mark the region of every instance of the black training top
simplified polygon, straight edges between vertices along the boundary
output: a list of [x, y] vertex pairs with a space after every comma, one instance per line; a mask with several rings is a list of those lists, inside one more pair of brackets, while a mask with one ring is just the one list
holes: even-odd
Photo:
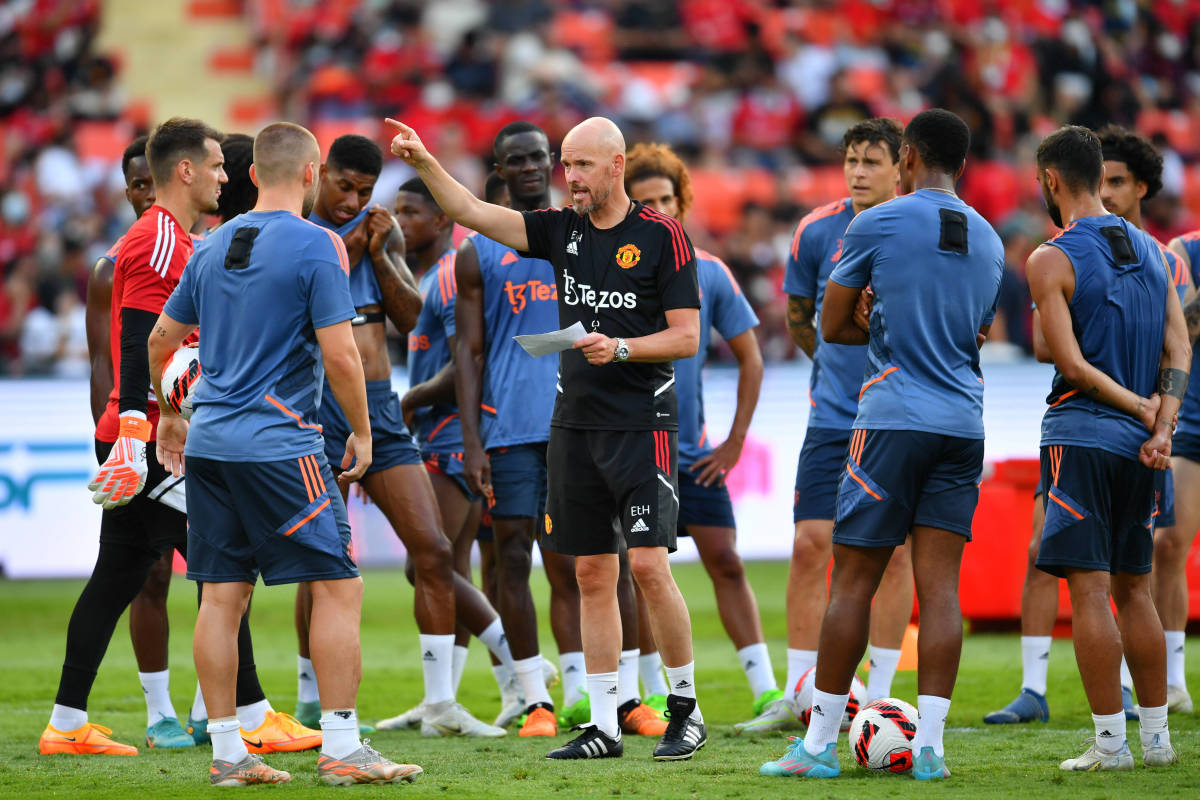
[[[523, 212], [531, 256], [549, 260], [555, 269], [560, 323], [564, 328], [580, 321], [587, 332], [597, 331], [609, 337], [636, 338], [666, 329], [665, 310], [700, 307], [695, 251], [679, 222], [633, 202], [625, 220], [610, 229], [598, 229], [570, 208]], [[589, 365], [581, 351], [572, 349], [561, 353], [557, 398], [552, 423], [556, 427], [611, 430], [678, 430], [673, 363], [612, 363], [601, 366]]]

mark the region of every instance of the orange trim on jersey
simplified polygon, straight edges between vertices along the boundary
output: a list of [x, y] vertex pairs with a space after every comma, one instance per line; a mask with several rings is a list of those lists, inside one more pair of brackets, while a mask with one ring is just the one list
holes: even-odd
[[882, 500], [881, 496], [872, 490], [853, 470], [851, 466], [847, 463], [847, 470], [849, 475], [853, 479], [870, 495], [877, 500]]
[[702, 433], [700, 439], [698, 443], [698, 447], [703, 447], [707, 439], [707, 428], [705, 424], [702, 428]]
[[808, 391], [808, 397], [811, 407], [816, 408], [817, 404], [812, 397], [811, 392], [811, 388]]
[[327, 497], [325, 501], [308, 515], [298, 522], [283, 534], [285, 537], [290, 535], [317, 516], [330, 505], [331, 500]]
[[1052, 502], [1053, 501], [1066, 510], [1078, 520], [1082, 520], [1084, 516], [1073, 509], [1071, 507], [1051, 493], [1046, 494]]
[[720, 258], [713, 254], [701, 249], [696, 249], [697, 258], [703, 258], [718, 265], [722, 270], [729, 281], [736, 294], [742, 294], [742, 291], [735, 277], [729, 267]]
[[1079, 390], [1077, 389], [1072, 389], [1064, 394], [1057, 400], [1053, 403], [1051, 403], [1049, 407], [1052, 408], [1057, 406], [1066, 400], [1077, 394]]
[[299, 427], [313, 429], [319, 432], [323, 432], [323, 428], [317, 424], [304, 423], [299, 414], [289, 409], [280, 402], [269, 395], [264, 395], [264, 398], [269, 402], [274, 405], [286, 415], [294, 419]]
[[316, 499], [316, 495], [314, 494], [310, 476], [308, 471], [306, 462], [304, 458], [297, 459], [308, 496], [308, 502], [312, 502]]
[[499, 414], [495, 408], [482, 403], [480, 405], [480, 409], [493, 415]]
[[1069, 224], [1058, 233], [1048, 240], [1049, 242], [1053, 242], [1074, 228], [1078, 224], [1078, 220], [1074, 220]]
[[337, 254], [339, 265], [342, 270], [345, 274], [349, 275], [350, 271], [350, 266], [347, 252], [342, 239], [336, 232], [301, 217], [296, 217], [327, 234], [333, 243]]
[[440, 431], [444, 427], [453, 419], [460, 416], [456, 413], [448, 416], [443, 419], [435, 427], [430, 433], [428, 437], [428, 441], [432, 441]]
[[898, 369], [897, 365], [888, 368], [879, 375], [863, 384], [858, 397], [859, 401], [861, 401], [863, 395], [869, 387], [883, 380]]
[[822, 219], [838, 214], [845, 210], [848, 199], [843, 199], [817, 208], [801, 219], [794, 233], [790, 249], [791, 254], [793, 258], [799, 258], [799, 246], [801, 237], [806, 228], [811, 224]]

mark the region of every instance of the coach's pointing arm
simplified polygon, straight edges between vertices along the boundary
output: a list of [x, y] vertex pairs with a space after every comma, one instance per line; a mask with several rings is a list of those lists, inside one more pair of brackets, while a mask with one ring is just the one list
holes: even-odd
[[448, 174], [424, 146], [414, 130], [396, 120], [389, 118], [385, 121], [398, 131], [391, 143], [391, 152], [412, 166], [431, 192], [442, 211], [456, 222], [521, 252], [528, 251], [528, 241], [524, 219], [520, 212], [480, 200]]

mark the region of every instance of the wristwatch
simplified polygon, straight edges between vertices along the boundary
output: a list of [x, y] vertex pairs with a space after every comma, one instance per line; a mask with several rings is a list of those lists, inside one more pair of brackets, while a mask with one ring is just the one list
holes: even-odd
[[622, 338], [616, 338], [616, 346], [613, 359], [614, 362], [623, 362], [628, 360], [630, 352], [626, 341]]

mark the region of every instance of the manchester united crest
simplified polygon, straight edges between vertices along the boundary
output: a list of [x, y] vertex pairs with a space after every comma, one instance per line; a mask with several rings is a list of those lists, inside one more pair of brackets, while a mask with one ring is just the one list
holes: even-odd
[[626, 269], [631, 268], [639, 263], [641, 255], [640, 249], [633, 244], [627, 244], [620, 247], [616, 252], [615, 258], [617, 263], [621, 268]]
[[547, 512], [544, 517], [544, 530], [547, 535], [551, 534], [553, 526], [551, 517]]

